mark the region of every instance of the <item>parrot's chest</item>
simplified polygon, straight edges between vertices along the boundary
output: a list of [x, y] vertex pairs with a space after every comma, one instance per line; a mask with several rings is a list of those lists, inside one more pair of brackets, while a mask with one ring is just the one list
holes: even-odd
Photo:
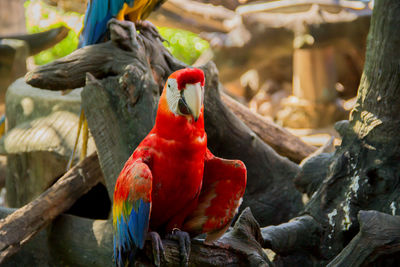
[[[152, 208], [151, 219], [153, 225], [161, 225], [167, 223], [173, 217], [182, 212], [187, 213], [192, 211], [185, 208], [196, 202], [201, 189], [204, 169], [204, 160], [206, 147], [199, 146], [197, 147], [177, 147], [160, 153], [153, 157], [152, 168], [153, 179], [152, 200]], [[157, 151], [162, 151], [162, 149]]]

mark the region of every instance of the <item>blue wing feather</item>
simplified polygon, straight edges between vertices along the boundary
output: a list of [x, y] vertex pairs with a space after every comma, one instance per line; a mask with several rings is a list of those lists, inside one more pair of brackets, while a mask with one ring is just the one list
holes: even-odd
[[84, 25], [80, 38], [79, 47], [83, 47], [89, 45], [95, 44], [101, 41], [106, 33], [107, 29], [107, 24], [110, 19], [118, 14], [122, 8], [125, 2], [130, 6], [134, 5], [134, 0], [89, 0], [85, 14]]
[[141, 250], [143, 247], [145, 242], [146, 234], [148, 231], [149, 224], [150, 208], [150, 203], [146, 203], [141, 199], [136, 202], [139, 202], [137, 211], [136, 212], [133, 208], [130, 215], [130, 219], [128, 225], [130, 236], [131, 238], [134, 242], [136, 247], [140, 248]]
[[146, 237], [149, 227], [151, 208], [152, 174], [147, 164], [139, 161], [133, 162], [128, 160], [120, 175], [117, 180], [114, 193], [113, 214], [114, 256], [117, 266], [124, 266], [129, 262], [131, 262], [138, 249], [142, 249], [145, 243]]
[[127, 257], [132, 258], [138, 248], [141, 249], [144, 247], [147, 231], [148, 233], [151, 204], [150, 202], [146, 202], [139, 198], [134, 204], [134, 208], [132, 208], [131, 213], [127, 216], [121, 216], [117, 219], [116, 228], [117, 233], [114, 236], [114, 256], [119, 266], [124, 266], [124, 261], [125, 263]]

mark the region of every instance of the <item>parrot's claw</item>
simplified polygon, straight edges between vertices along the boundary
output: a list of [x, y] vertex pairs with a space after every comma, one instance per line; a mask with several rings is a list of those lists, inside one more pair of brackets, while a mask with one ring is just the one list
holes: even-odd
[[191, 241], [190, 237], [188, 233], [180, 230], [178, 229], [174, 229], [171, 234], [169, 234], [165, 237], [169, 239], [178, 241], [179, 245], [181, 260], [181, 266], [188, 266], [191, 247]]
[[136, 27], [140, 30], [141, 29], [145, 29], [150, 32], [150, 33], [153, 37], [157, 38], [162, 42], [166, 41], [160, 34], [155, 26], [149, 21], [145, 20], [142, 20], [135, 22]]
[[162, 242], [162, 241], [158, 233], [156, 232], [150, 232], [148, 233], [148, 237], [147, 239], [151, 240], [152, 244], [153, 257], [155, 266], [159, 267], [161, 264], [160, 255], [161, 253], [162, 259], [163, 261], [167, 262], [167, 261], [164, 248]]

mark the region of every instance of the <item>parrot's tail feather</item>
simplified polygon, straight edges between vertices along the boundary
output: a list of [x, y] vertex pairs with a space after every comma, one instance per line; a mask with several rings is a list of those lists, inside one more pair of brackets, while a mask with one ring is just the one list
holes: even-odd
[[134, 263], [134, 261], [138, 248], [134, 247], [130, 250], [126, 251], [122, 250], [120, 250], [114, 247], [114, 255], [115, 265], [118, 267], [124, 267], [129, 266]]

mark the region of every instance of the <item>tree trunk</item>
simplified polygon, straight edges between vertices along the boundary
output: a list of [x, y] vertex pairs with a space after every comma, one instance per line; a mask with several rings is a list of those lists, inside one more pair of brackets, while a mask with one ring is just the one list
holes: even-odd
[[[276, 265], [298, 263], [300, 259], [309, 263], [325, 265], [343, 249], [355, 236], [360, 229], [360, 225], [357, 216], [361, 210], [375, 210], [395, 215], [399, 213], [400, 189], [400, 166], [398, 162], [400, 154], [400, 99], [396, 96], [400, 95], [400, 51], [398, 47], [400, 40], [400, 2], [396, 0], [376, 1], [371, 23], [371, 28], [368, 38], [366, 62], [358, 93], [357, 103], [351, 114], [349, 123], [341, 123], [339, 128], [343, 138], [342, 144], [334, 154], [326, 154], [318, 160], [310, 160], [305, 162], [296, 182], [303, 181], [314, 182], [304, 173], [310, 170], [311, 165], [318, 172], [323, 169], [328, 169], [325, 179], [316, 179], [321, 183], [319, 187], [312, 186], [316, 192], [310, 191], [313, 196], [304, 209], [304, 213], [310, 215], [321, 225], [324, 230], [321, 235], [319, 245], [315, 245], [314, 250], [309, 249], [307, 253], [292, 253], [288, 255], [289, 247], [275, 259]], [[366, 230], [375, 242], [386, 239], [393, 227], [377, 227]], [[342, 257], [347, 255], [346, 262], [354, 262], [354, 267], [367, 262], [363, 260], [358, 261], [353, 257], [362, 256], [355, 253], [349, 254], [345, 251]], [[372, 249], [362, 255], [365, 259], [382, 250], [384, 245], [376, 249], [371, 245]], [[352, 251], [359, 242], [366, 242], [357, 236], [352, 242], [348, 251]], [[387, 246], [387, 254], [397, 250]], [[365, 236], [365, 228], [360, 235]], [[390, 223], [397, 223], [397, 219]], [[335, 260], [336, 263], [344, 261]], [[380, 264], [384, 264], [381, 258]], [[391, 257], [386, 256], [387, 260]]]

